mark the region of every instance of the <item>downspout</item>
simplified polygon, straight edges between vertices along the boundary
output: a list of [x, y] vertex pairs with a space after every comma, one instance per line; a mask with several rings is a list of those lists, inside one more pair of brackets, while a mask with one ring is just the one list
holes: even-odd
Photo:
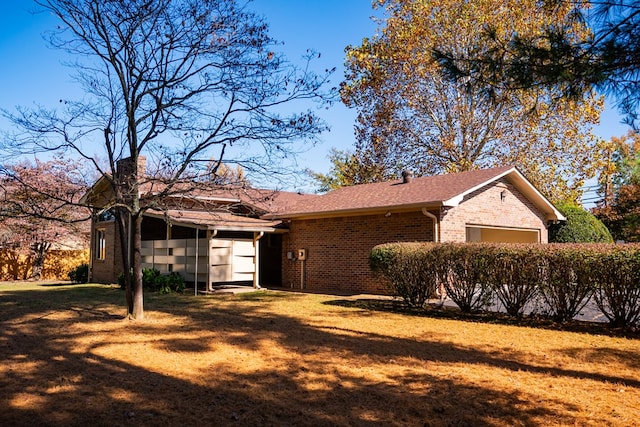
[[[438, 218], [427, 210], [424, 206], [422, 209], [422, 213], [433, 221], [433, 230], [434, 238], [433, 240], [435, 244], [440, 240], [438, 235], [439, 229], [439, 225]], [[446, 296], [446, 292], [443, 284], [441, 282], [438, 286], [438, 292], [440, 301], [439, 304], [441, 308], [444, 304], [444, 300]]]
[[439, 222], [437, 217], [431, 213], [425, 208], [423, 206], [422, 211], [423, 214], [433, 220], [433, 241], [436, 243], [440, 241], [439, 236]]
[[264, 232], [262, 231], [257, 234], [257, 236], [254, 232], [254, 249], [255, 253], [254, 262], [255, 269], [254, 274], [254, 280], [253, 287], [256, 289], [260, 289], [259, 265], [259, 240], [264, 236]]

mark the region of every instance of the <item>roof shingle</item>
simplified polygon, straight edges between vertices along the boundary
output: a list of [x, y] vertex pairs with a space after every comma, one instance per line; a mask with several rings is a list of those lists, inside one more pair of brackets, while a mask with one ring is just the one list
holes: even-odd
[[413, 178], [407, 184], [400, 180], [343, 187], [289, 206], [284, 212], [267, 215], [264, 217], [281, 218], [313, 214], [320, 214], [401, 207], [439, 205], [446, 201], [466, 193], [515, 169], [511, 166], [432, 176]]

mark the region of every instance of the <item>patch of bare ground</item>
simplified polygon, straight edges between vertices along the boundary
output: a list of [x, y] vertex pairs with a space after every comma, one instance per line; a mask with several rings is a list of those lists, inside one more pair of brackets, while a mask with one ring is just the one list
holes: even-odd
[[341, 297], [283, 292], [260, 292], [228, 296], [147, 295], [145, 321], [124, 320], [124, 297], [120, 289], [96, 285], [70, 286], [0, 285], [0, 425], [98, 426], [161, 425], [388, 426], [422, 425], [527, 426], [541, 425], [630, 426], [640, 419], [640, 344], [637, 337], [514, 325], [501, 321], [469, 319], [445, 312], [419, 316], [399, 311], [387, 302], [360, 301]]

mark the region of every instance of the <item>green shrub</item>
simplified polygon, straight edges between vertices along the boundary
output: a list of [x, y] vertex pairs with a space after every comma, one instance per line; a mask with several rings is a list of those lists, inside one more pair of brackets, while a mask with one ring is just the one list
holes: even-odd
[[539, 258], [533, 249], [535, 245], [488, 245], [486, 279], [493, 293], [502, 304], [510, 316], [519, 317], [523, 315], [526, 305], [534, 301], [538, 295], [538, 286], [540, 279]]
[[159, 279], [161, 275], [160, 271], [154, 268], [143, 268], [142, 275], [143, 289], [147, 289], [153, 291], [158, 291], [158, 285]]
[[[124, 272], [121, 272], [118, 276], [117, 281], [121, 289], [125, 289], [125, 279]], [[132, 280], [132, 275], [131, 278]]]
[[549, 315], [559, 322], [571, 320], [584, 308], [589, 301], [593, 292], [592, 279], [592, 262], [597, 253], [593, 246], [577, 245], [552, 245], [543, 246], [537, 250], [543, 254], [539, 259], [541, 266], [541, 279], [539, 288], [542, 298], [549, 310]]
[[462, 312], [468, 313], [480, 310], [488, 306], [491, 298], [491, 289], [487, 284], [486, 274], [489, 269], [489, 260], [485, 245], [473, 244], [444, 244], [433, 249], [440, 253], [440, 263], [442, 268], [440, 276], [444, 285], [447, 296], [459, 307]]
[[558, 205], [558, 209], [567, 217], [567, 221], [556, 224], [552, 224], [549, 228], [549, 242], [556, 243], [612, 243], [613, 239], [609, 231], [603, 223], [592, 214], [580, 207], [570, 204]]
[[611, 326], [622, 327], [631, 327], [640, 324], [640, 245], [609, 245], [606, 249], [599, 252], [597, 257], [593, 257], [591, 270], [595, 291], [594, 295], [596, 303], [601, 311], [610, 322]]
[[436, 257], [436, 253], [432, 251], [433, 245], [416, 243], [396, 243], [375, 246], [370, 255], [370, 266], [374, 273], [383, 277], [388, 281], [393, 293], [401, 298], [407, 306], [414, 308], [422, 308], [426, 303], [428, 299], [435, 296], [438, 288], [438, 261]]
[[[177, 292], [182, 293], [185, 288], [185, 282], [183, 277], [177, 272], [172, 272], [167, 275], [162, 275], [159, 270], [152, 268], [143, 268], [142, 273], [143, 289], [153, 292], [166, 293]], [[124, 273], [120, 273], [118, 277], [118, 282], [121, 288], [125, 289], [124, 277]]]
[[185, 288], [185, 282], [183, 277], [179, 273], [175, 272], [172, 272], [166, 275], [157, 276], [154, 281], [154, 290], [155, 290], [162, 294], [165, 294], [173, 292], [177, 292], [182, 293]]
[[78, 284], [87, 283], [89, 279], [89, 265], [85, 263], [79, 265], [73, 269], [68, 273], [69, 280], [73, 283]]

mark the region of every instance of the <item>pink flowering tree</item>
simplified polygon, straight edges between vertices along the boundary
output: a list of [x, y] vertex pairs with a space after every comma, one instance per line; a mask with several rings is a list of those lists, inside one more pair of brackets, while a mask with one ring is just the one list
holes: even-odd
[[76, 162], [65, 162], [61, 160], [23, 162], [12, 165], [2, 165], [0, 169], [0, 245], [30, 256], [32, 268], [30, 278], [36, 280], [40, 278], [47, 253], [55, 245], [62, 248], [69, 247], [87, 246], [89, 237], [89, 224], [90, 212], [87, 208], [77, 205], [78, 201], [87, 188], [82, 170]]

